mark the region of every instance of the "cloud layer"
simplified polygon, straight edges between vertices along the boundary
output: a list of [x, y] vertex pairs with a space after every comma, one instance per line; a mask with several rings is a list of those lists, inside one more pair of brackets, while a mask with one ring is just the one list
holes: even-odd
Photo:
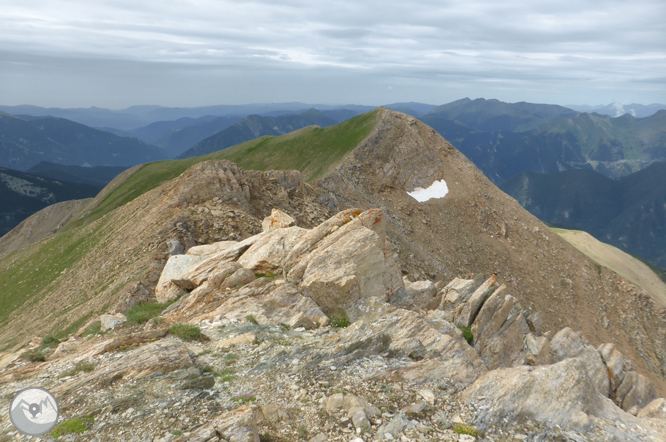
[[141, 103], [194, 106], [206, 104], [293, 101], [376, 104], [407, 100], [438, 104], [466, 96], [555, 103], [666, 102], [666, 26], [666, 2], [659, 0], [620, 1], [616, 0], [498, 1], [342, 1], [331, 2], [288, 0], [233, 2], [224, 0], [156, 1], [100, 0], [27, 0], [5, 3], [0, 10], [0, 103], [7, 104], [120, 107]]

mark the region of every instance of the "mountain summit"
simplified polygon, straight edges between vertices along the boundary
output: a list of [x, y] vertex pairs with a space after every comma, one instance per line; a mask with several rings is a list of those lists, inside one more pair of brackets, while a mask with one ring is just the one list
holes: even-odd
[[[472, 163], [431, 128], [409, 116], [381, 108], [330, 128], [307, 127], [284, 136], [251, 141], [207, 156], [145, 165], [126, 171], [66, 225], [45, 240], [33, 242], [0, 261], [0, 271], [7, 272], [0, 301], [13, 308], [3, 313], [0, 337], [10, 360], [33, 335], [94, 333], [95, 325], [114, 330], [113, 335], [65, 342], [52, 354], [35, 343], [34, 358], [50, 355], [44, 366], [56, 373], [56, 365], [87, 358], [104, 367], [67, 379], [56, 391], [69, 399], [79, 390], [98, 385], [102, 395], [131, 379], [173, 407], [163, 389], [202, 390], [225, 409], [204, 412], [188, 392], [178, 395], [191, 426], [181, 440], [212, 440], [250, 435], [245, 440], [259, 440], [259, 426], [273, 435], [276, 427], [291, 440], [302, 438], [291, 424], [302, 418], [309, 425], [300, 433], [319, 432], [325, 441], [347, 428], [341, 417], [360, 435], [371, 433], [379, 440], [433, 432], [454, 437], [445, 426], [478, 435], [511, 424], [513, 434], [528, 431], [546, 439], [559, 429], [601, 437], [614, 432], [622, 439], [648, 440], [666, 427], [632, 415], [658, 412], [657, 396], [666, 394], [666, 309], [625, 279], [588, 259], [492, 184]], [[160, 319], [135, 326], [137, 309], [151, 302], [162, 302]], [[207, 373], [223, 374], [223, 362], [237, 360], [238, 380], [217, 381]], [[34, 375], [38, 365], [18, 363], [2, 379]], [[135, 407], [124, 416], [144, 422]], [[67, 401], [82, 414], [88, 405]], [[145, 438], [143, 428], [124, 430]], [[181, 342], [200, 338], [196, 348]], [[302, 411], [288, 412], [300, 400]], [[383, 417], [378, 405], [392, 411]]]

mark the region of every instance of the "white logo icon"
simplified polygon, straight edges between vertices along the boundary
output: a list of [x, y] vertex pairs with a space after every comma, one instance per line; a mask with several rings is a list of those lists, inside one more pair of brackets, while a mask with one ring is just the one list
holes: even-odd
[[10, 404], [10, 418], [12, 423], [16, 429], [25, 434], [31, 436], [37, 436], [45, 434], [55, 427], [59, 416], [59, 408], [55, 397], [48, 391], [40, 387], [30, 387], [20, 391], [14, 398]]

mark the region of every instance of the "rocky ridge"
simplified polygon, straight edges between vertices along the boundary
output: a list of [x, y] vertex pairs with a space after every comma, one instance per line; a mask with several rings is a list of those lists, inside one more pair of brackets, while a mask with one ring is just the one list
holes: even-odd
[[[93, 336], [75, 336], [48, 352], [46, 362], [28, 362], [19, 355], [36, 349], [40, 341], [0, 360], [0, 392], [5, 403], [25, 385], [40, 385], [53, 391], [60, 403], [62, 419], [81, 417], [95, 421], [91, 432], [61, 436], [63, 440], [191, 441], [462, 440], [661, 441], [666, 433], [666, 408], [649, 380], [632, 369], [632, 362], [611, 343], [594, 348], [578, 333], [567, 327], [552, 335], [543, 329], [543, 313], [523, 307], [496, 275], [455, 278], [448, 283], [403, 279], [398, 259], [386, 237], [387, 221], [382, 210], [346, 209], [311, 229], [297, 228], [295, 218], [276, 209], [263, 223], [262, 231], [241, 241], [224, 241], [189, 247], [173, 239], [171, 255], [161, 273], [154, 294], [134, 293], [138, 303], [153, 296], [172, 303], [159, 317], [140, 326], [129, 326], [120, 312], [97, 319], [109, 331]], [[172, 330], [175, 324], [197, 325], [204, 333], [192, 342]], [[4, 440], [28, 440], [12, 431], [6, 415], [2, 415], [0, 434]]]

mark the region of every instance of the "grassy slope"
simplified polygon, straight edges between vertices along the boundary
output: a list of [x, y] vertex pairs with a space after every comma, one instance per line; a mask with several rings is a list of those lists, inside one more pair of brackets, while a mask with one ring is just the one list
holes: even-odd
[[582, 231], [568, 230], [553, 228], [552, 230], [560, 235], [568, 242], [599, 264], [609, 268], [642, 288], [661, 304], [666, 306], [666, 283], [647, 265], [640, 260], [608, 244], [599, 241], [587, 233]]
[[[58, 290], [58, 278], [61, 273], [80, 264], [88, 254], [109, 232], [104, 219], [99, 223], [89, 224], [165, 182], [178, 176], [194, 164], [211, 159], [230, 159], [246, 169], [266, 170], [271, 169], [300, 169], [307, 181], [319, 178], [359, 144], [374, 128], [377, 110], [324, 129], [311, 127], [280, 137], [266, 137], [241, 144], [226, 150], [204, 156], [182, 160], [163, 161], [146, 164], [107, 194], [94, 210], [82, 218], [71, 223], [46, 240], [22, 249], [0, 260], [0, 273], [3, 277], [0, 281], [0, 327], [7, 324], [12, 313], [24, 306], [29, 306], [37, 295]], [[62, 336], [81, 325], [86, 318], [79, 318], [74, 323], [61, 326], [52, 333]], [[68, 311], [56, 308], [53, 313], [60, 316]], [[4, 343], [0, 349], [14, 343]]]
[[198, 162], [217, 159], [227, 159], [248, 170], [268, 170], [295, 169], [301, 171], [308, 182], [321, 177], [347, 153], [355, 148], [373, 129], [378, 111], [372, 111], [339, 124], [325, 128], [307, 127], [283, 136], [275, 137], [263, 137], [220, 151], [203, 156], [179, 160], [169, 160], [146, 164], [106, 197], [90, 214], [72, 225], [77, 226], [95, 220], [165, 182], [178, 176]]

